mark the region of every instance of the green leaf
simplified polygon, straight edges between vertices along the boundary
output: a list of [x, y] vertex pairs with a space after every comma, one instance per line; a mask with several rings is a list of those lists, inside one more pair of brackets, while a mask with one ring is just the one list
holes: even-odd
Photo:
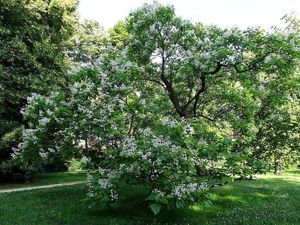
[[211, 207], [212, 206], [212, 202], [209, 200], [207, 200], [203, 202], [203, 205], [206, 207]]
[[176, 202], [176, 208], [182, 208], [184, 205], [182, 201], [178, 200]]
[[152, 201], [156, 200], [156, 196], [154, 194], [150, 194], [145, 200], [146, 201]]
[[160, 203], [168, 205], [168, 201], [167, 197], [163, 196], [161, 196], [158, 201]]
[[152, 203], [154, 204], [150, 204], [150, 208], [155, 215], [156, 215], [160, 212], [161, 208], [161, 205], [156, 203]]

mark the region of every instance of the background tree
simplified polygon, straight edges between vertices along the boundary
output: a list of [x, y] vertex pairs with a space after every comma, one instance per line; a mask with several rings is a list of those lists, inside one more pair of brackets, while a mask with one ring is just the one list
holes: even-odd
[[124, 21], [120, 21], [116, 23], [112, 28], [108, 30], [108, 39], [110, 44], [117, 47], [124, 47], [125, 43], [128, 39], [129, 35], [126, 29], [126, 26]]
[[82, 21], [84, 22], [79, 22], [76, 29], [74, 34], [70, 42], [70, 46], [68, 51], [68, 55], [69, 59], [74, 65], [71, 66], [86, 65], [91, 65], [95, 66], [96, 61], [100, 56], [103, 52], [107, 42], [107, 35], [103, 28], [97, 21], [87, 20]]
[[[27, 97], [33, 92], [42, 94], [46, 94], [59, 89], [65, 88], [67, 77], [66, 55], [65, 53], [66, 43], [73, 33], [75, 24], [77, 23], [77, 16], [75, 11], [78, 3], [76, 0], [0, 0], [0, 43], [1, 47], [0, 54], [0, 133], [1, 142], [9, 136], [4, 137], [6, 133], [11, 131], [18, 127], [24, 123], [20, 110], [25, 105]], [[12, 146], [2, 149], [4, 145], [1, 144], [1, 151], [9, 151]]]
[[293, 163], [298, 162], [300, 158], [299, 144], [300, 140], [299, 133], [299, 117], [300, 119], [299, 101], [291, 100], [290, 99], [289, 103], [279, 106], [270, 108], [269, 106], [269, 110], [273, 110], [268, 112], [264, 108], [264, 115], [259, 116], [260, 119], [258, 123], [259, 129], [257, 136], [257, 141], [256, 145], [257, 151], [257, 156], [273, 169], [275, 174], [279, 175], [283, 169]]
[[[263, 82], [260, 88], [262, 93], [260, 109], [255, 116], [258, 132], [256, 142], [253, 144], [257, 146], [255, 155], [266, 162], [266, 164], [273, 168], [275, 174], [281, 174], [281, 169], [299, 160], [300, 152], [299, 144], [300, 142], [299, 132], [300, 126], [299, 121], [300, 117], [299, 98], [300, 83], [299, 68], [299, 37], [300, 25], [299, 21], [290, 14], [284, 17], [288, 25], [283, 35], [281, 30], [277, 30], [278, 36], [289, 41], [290, 45], [285, 47], [285, 51], [289, 52], [289, 56], [285, 57], [281, 57], [273, 54], [268, 57], [266, 61], [267, 65], [266, 73], [261, 78]], [[278, 45], [278, 48], [283, 48], [283, 45]]]
[[26, 1], [10, 0], [8, 1], [1, 1], [1, 16], [0, 20], [1, 32], [1, 63], [1, 117], [1, 134], [22, 122], [22, 118], [19, 112], [24, 103], [27, 96], [32, 92], [47, 93], [48, 91], [63, 85], [65, 78], [65, 65], [64, 42], [71, 36], [76, 20], [75, 10], [77, 5], [77, 1], [60, 1], [56, 0], [50, 1]]

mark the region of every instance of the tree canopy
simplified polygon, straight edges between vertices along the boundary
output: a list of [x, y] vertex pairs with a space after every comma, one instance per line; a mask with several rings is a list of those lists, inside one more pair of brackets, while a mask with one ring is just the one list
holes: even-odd
[[64, 51], [66, 41], [69, 39], [73, 32], [77, 19], [75, 11], [77, 6], [77, 0], [62, 1], [58, 0], [40, 0], [36, 1], [14, 0], [0, 0], [0, 33], [1, 37], [0, 42], [1, 47], [0, 54], [0, 91], [0, 100], [1, 104], [0, 113], [1, 118], [0, 131], [0, 136], [23, 123], [20, 111], [26, 102], [27, 96], [34, 92], [43, 94], [50, 93], [50, 91], [64, 86], [66, 78], [66, 60]]
[[22, 119], [21, 109], [25, 106], [27, 97], [32, 93], [49, 94], [55, 90], [60, 90], [66, 87], [68, 64], [66, 53], [67, 44], [72, 36], [77, 23], [77, 15], [75, 11], [78, 3], [77, 0], [0, 0], [0, 97], [0, 154], [4, 157], [1, 157], [0, 162], [1, 174], [10, 167], [6, 160], [10, 158], [9, 156], [12, 147], [16, 147], [22, 129], [20, 126], [28, 124]]

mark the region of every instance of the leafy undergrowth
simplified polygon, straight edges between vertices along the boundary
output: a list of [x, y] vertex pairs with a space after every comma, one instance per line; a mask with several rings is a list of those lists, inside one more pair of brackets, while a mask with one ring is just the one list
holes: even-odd
[[197, 225], [204, 224], [210, 225], [214, 224], [223, 225], [255, 225], [259, 224], [270, 225], [292, 225], [299, 224], [300, 220], [300, 174], [299, 170], [293, 170], [278, 177], [273, 175], [259, 176], [258, 179], [250, 181], [241, 181], [222, 187], [216, 188], [210, 192], [210, 198], [213, 204], [211, 207], [205, 207], [198, 205], [182, 210], [163, 210], [159, 215], [155, 217], [143, 202], [143, 189], [139, 188], [131, 189], [127, 189], [127, 200], [121, 203], [120, 206], [113, 209], [105, 209], [98, 207], [89, 208], [86, 202], [82, 201], [86, 196], [86, 186], [81, 184], [72, 186], [21, 192], [0, 194], [0, 225], [7, 225], [96, 225], [123, 225], [139, 224], [143, 225], [148, 224], [193, 224]]
[[54, 172], [52, 173], [46, 173], [41, 175], [37, 178], [29, 182], [19, 183], [0, 183], [0, 190], [3, 190], [17, 188], [30, 187], [44, 185], [55, 184], [71, 182], [80, 181], [85, 181], [86, 179], [86, 172], [78, 172], [74, 173], [68, 172]]

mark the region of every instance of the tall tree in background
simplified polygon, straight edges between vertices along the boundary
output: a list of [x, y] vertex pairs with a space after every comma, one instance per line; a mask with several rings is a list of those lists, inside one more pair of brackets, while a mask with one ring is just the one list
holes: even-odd
[[108, 30], [108, 40], [111, 45], [119, 47], [119, 48], [124, 47], [125, 42], [128, 40], [129, 36], [129, 34], [127, 30], [126, 31], [126, 26], [124, 21], [120, 21], [116, 23], [112, 28]]
[[92, 20], [85, 20], [78, 23], [75, 31], [73, 36], [70, 40], [68, 50], [67, 52], [70, 63], [70, 67], [87, 66], [97, 67], [97, 61], [99, 61], [99, 57], [103, 56], [107, 49], [113, 46], [120, 48], [124, 47], [125, 43], [129, 36], [128, 32], [126, 30], [125, 24], [123, 21], [119, 21], [115, 26], [105, 32], [104, 28], [96, 21]]
[[256, 148], [255, 156], [265, 161], [273, 169], [275, 174], [279, 175], [282, 169], [292, 163], [299, 161], [300, 157], [300, 96], [299, 55], [299, 47], [300, 41], [299, 37], [300, 29], [300, 21], [291, 14], [283, 17], [288, 25], [285, 30], [286, 34], [285, 38], [289, 41], [290, 45], [285, 45], [280, 42], [277, 42], [278, 49], [284, 50], [289, 54], [285, 57], [280, 57], [280, 55], [270, 55], [266, 60], [266, 73], [261, 76], [262, 84], [260, 88], [262, 93], [260, 110], [256, 113], [255, 117], [257, 128], [257, 138], [253, 144]]
[[23, 176], [19, 166], [14, 166], [7, 161], [10, 157], [12, 147], [17, 145], [22, 131], [20, 125], [25, 125], [20, 110], [25, 105], [27, 97], [32, 93], [47, 94], [54, 90], [64, 89], [67, 78], [67, 70], [66, 45], [73, 33], [77, 20], [77, 16], [75, 11], [78, 4], [78, 0], [0, 0], [0, 108], [0, 172], [11, 178], [10, 172], [19, 173]]
[[66, 69], [65, 44], [72, 34], [77, 21], [77, 17], [75, 12], [78, 2], [76, 0], [0, 0], [0, 90], [0, 137], [23, 123], [20, 111], [24, 105], [26, 98], [30, 93], [35, 92], [44, 94], [56, 89], [63, 87], [66, 79]]
[[82, 22], [78, 23], [74, 35], [71, 39], [70, 45], [68, 51], [68, 57], [71, 62], [71, 66], [78, 66], [79, 64], [84, 65], [90, 65], [94, 66], [97, 60], [103, 52], [105, 48], [105, 44], [107, 43], [107, 36], [105, 32], [103, 27], [96, 21], [90, 20], [85, 20]]

